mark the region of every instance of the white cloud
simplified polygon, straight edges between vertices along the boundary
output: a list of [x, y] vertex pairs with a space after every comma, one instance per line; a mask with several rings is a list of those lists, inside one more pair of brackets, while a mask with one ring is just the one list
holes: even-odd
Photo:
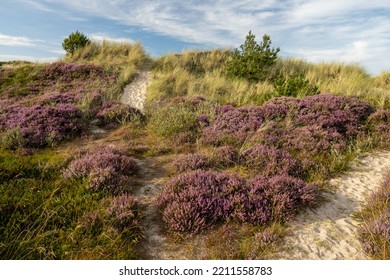
[[30, 56], [18, 55], [14, 55], [0, 54], [0, 61], [21, 61], [40, 62], [53, 62], [59, 59], [57, 58], [59, 57], [41, 57], [41, 58]]
[[[383, 58], [388, 56], [390, 49], [390, 16], [390, 0], [290, 0], [244, 0], [240, 1], [230, 0], [189, 0], [185, 1], [175, 0], [160, 1], [154, 0], [135, 0], [131, 1], [119, 0], [60, 0], [56, 1], [48, 0], [28, 0], [28, 2], [35, 3], [51, 9], [64, 10], [110, 19], [126, 25], [130, 28], [137, 27], [145, 31], [171, 37], [192, 44], [200, 44], [204, 46], [216, 46], [229, 47], [241, 45], [249, 29], [260, 38], [265, 33], [270, 34], [275, 46], [280, 46], [283, 52], [298, 55], [308, 59], [321, 59], [325, 60], [344, 59], [348, 62], [354, 62], [371, 63], [370, 69], [375, 72], [384, 65]], [[376, 61], [378, 65], [373, 65], [370, 61]]]
[[105, 34], [101, 33], [97, 33], [95, 34], [91, 34], [87, 36], [92, 40], [97, 42], [110, 41], [120, 43], [134, 43], [134, 41], [132, 39], [128, 38], [123, 38], [125, 37], [119, 38], [111, 37]]
[[33, 40], [26, 37], [16, 36], [7, 35], [0, 33], [0, 45], [7, 46], [33, 46], [37, 45], [34, 43], [38, 41], [37, 40]]

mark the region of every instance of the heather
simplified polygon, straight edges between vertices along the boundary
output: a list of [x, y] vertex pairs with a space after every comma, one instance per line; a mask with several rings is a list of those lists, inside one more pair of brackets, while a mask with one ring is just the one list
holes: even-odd
[[389, 203], [390, 197], [390, 174], [388, 171], [384, 177], [380, 186], [369, 198], [366, 204], [360, 214], [362, 219], [358, 233], [363, 248], [369, 256], [375, 259], [383, 259], [385, 260], [390, 258], [390, 207]]
[[230, 174], [223, 172], [196, 170], [183, 173], [172, 177], [165, 185], [160, 195], [159, 202], [162, 211], [163, 219], [166, 223], [169, 230], [178, 232], [197, 233], [209, 228], [216, 224], [231, 221], [256, 225], [266, 225], [273, 221], [284, 222], [290, 220], [301, 209], [315, 204], [317, 196], [317, 189], [315, 185], [306, 183], [302, 180], [285, 175], [278, 175], [271, 177], [259, 177], [249, 180], [242, 178], [235, 174]]
[[136, 162], [133, 158], [114, 148], [107, 146], [105, 147], [97, 147], [93, 149], [82, 152], [75, 158], [63, 172], [63, 176], [66, 178], [82, 179], [87, 180], [88, 184], [87, 183], [88, 188], [94, 191], [101, 191], [113, 194], [118, 194], [130, 191], [129, 187], [132, 181], [132, 176], [136, 174], [138, 170], [138, 166]]
[[[30, 147], [36, 148], [54, 145], [66, 139], [69, 139], [76, 135], [80, 134], [83, 129], [85, 124], [83, 118], [82, 112], [71, 104], [61, 103], [55, 106], [45, 105], [36, 105], [29, 107], [24, 106], [16, 103], [17, 104], [4, 109], [0, 118], [0, 131], [5, 131], [2, 137], [3, 145], [9, 143], [9, 148]], [[10, 141], [10, 137], [17, 138]]]

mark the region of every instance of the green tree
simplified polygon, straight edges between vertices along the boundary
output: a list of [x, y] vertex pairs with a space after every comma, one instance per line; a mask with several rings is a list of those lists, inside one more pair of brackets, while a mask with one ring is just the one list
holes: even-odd
[[85, 46], [90, 43], [90, 40], [82, 33], [81, 33], [77, 30], [77, 31], [72, 33], [65, 39], [64, 40], [62, 44], [63, 49], [67, 52], [67, 55], [71, 55], [75, 52], [74, 51]]
[[262, 81], [266, 80], [273, 64], [277, 58], [277, 55], [280, 50], [279, 48], [271, 48], [271, 41], [270, 36], [265, 34], [263, 37], [263, 41], [259, 44], [255, 41], [255, 36], [250, 30], [249, 33], [246, 37], [245, 43], [240, 46], [240, 49], [235, 48], [231, 55], [231, 59], [227, 66], [227, 75], [233, 77], [245, 78], [251, 81]]

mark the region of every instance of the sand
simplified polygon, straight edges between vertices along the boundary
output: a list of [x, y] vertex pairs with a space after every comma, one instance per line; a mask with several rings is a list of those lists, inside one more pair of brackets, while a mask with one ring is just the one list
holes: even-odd
[[129, 84], [125, 88], [121, 100], [122, 103], [127, 104], [143, 112], [144, 108], [144, 104], [146, 97], [147, 86], [148, 86], [152, 79], [152, 75], [150, 71], [146, 70], [140, 72], [136, 78]]
[[354, 260], [362, 260], [367, 259], [357, 238], [357, 232], [358, 222], [356, 218], [356, 214], [361, 208], [370, 194], [380, 185], [383, 176], [390, 167], [390, 152], [377, 152], [372, 154], [363, 156], [351, 164], [350, 171], [330, 180], [330, 184], [334, 187], [334, 192], [326, 194], [326, 201], [317, 208], [313, 210], [309, 210], [299, 215], [289, 228], [290, 234], [286, 237], [284, 246], [275, 257], [281, 259], [317, 260], [322, 259], [329, 260], [333, 259]]

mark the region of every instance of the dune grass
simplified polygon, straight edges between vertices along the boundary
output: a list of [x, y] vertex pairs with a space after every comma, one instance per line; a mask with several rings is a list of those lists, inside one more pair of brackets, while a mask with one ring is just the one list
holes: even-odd
[[102, 67], [107, 71], [114, 73], [118, 76], [117, 81], [116, 95], [120, 94], [126, 84], [127, 84], [134, 78], [137, 73], [137, 71], [150, 65], [151, 61], [149, 57], [140, 43], [131, 44], [125, 42], [121, 43], [106, 41], [100, 43], [96, 42], [92, 42], [83, 48], [77, 50], [71, 55], [65, 57], [62, 61], [74, 63], [86, 63], [96, 65]]

